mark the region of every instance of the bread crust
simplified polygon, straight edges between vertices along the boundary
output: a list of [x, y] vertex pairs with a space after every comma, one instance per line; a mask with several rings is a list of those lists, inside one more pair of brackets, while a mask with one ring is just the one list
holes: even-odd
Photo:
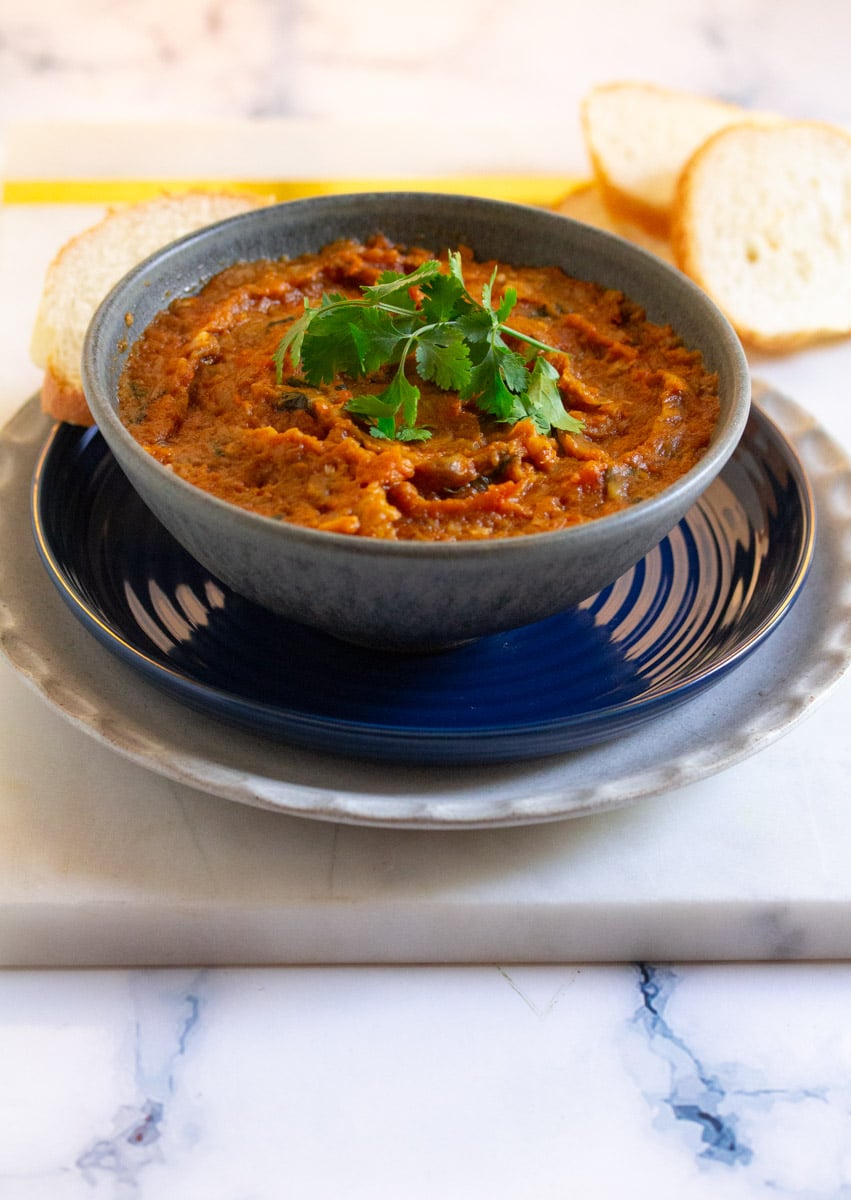
[[41, 405], [44, 412], [57, 421], [88, 427], [95, 424], [81, 387], [77, 387], [60, 378], [49, 365], [44, 374], [41, 390]]
[[641, 202], [636, 197], [627, 195], [614, 186], [605, 174], [605, 169], [598, 163], [594, 163], [595, 174], [601, 191], [610, 210], [623, 221], [636, 224], [646, 231], [650, 236], [662, 239], [669, 237], [670, 227], [670, 214], [667, 208], [662, 210]]
[[624, 217], [610, 206], [608, 198], [596, 181], [591, 181], [567, 195], [556, 207], [556, 211], [566, 216], [612, 233], [636, 244], [665, 260], [671, 262], [672, 256], [667, 238], [649, 232], [646, 227]]

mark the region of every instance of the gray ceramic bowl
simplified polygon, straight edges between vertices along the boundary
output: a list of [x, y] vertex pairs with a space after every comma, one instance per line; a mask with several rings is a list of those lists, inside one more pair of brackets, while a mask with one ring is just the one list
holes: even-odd
[[[312, 199], [252, 211], [181, 239], [144, 261], [115, 287], [95, 314], [84, 347], [83, 378], [88, 402], [103, 436], [139, 494], [184, 547], [231, 588], [276, 612], [339, 637], [370, 645], [412, 649], [437, 647], [531, 623], [573, 605], [614, 580], [660, 542], [722, 468], [743, 433], [750, 402], [749, 376], [743, 351], [729, 324], [707, 297], [678, 272], [634, 246], [605, 233], [543, 210], [475, 198], [392, 192]], [[625, 511], [567, 530], [479, 542], [416, 544], [346, 536], [289, 525], [236, 508], [186, 483], [149, 456], [122, 425], [116, 413], [118, 381], [128, 350], [154, 316], [178, 294], [195, 292], [215, 273], [236, 261], [313, 252], [342, 235], [362, 238], [379, 231], [398, 241], [439, 250], [469, 244], [478, 256], [521, 265], [557, 265], [572, 274], [621, 290], [645, 307], [650, 320], [671, 324], [689, 345], [702, 351], [708, 367], [720, 375], [721, 416], [713, 442], [699, 465], [662, 493]]]

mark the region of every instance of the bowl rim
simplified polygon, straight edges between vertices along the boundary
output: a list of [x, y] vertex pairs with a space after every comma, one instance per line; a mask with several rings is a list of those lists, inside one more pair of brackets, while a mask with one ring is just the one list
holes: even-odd
[[[95, 311], [85, 334], [81, 368], [84, 392], [96, 423], [112, 449], [111, 437], [161, 487], [193, 504], [203, 504], [235, 526], [274, 531], [294, 542], [361, 555], [393, 554], [396, 558], [427, 558], [510, 554], [512, 546], [535, 544], [558, 545], [566, 539], [580, 551], [584, 543], [595, 543], [604, 529], [628, 534], [630, 526], [643, 524], [649, 504], [660, 517], [666, 508], [678, 508], [683, 492], [698, 494], [724, 466], [744, 432], [751, 404], [751, 377], [745, 352], [730, 322], [710, 297], [683, 273], [637, 244], [559, 213], [509, 201], [429, 191], [380, 191], [325, 195], [267, 205], [217, 221], [170, 242], [140, 261], [112, 286]], [[105, 325], [133, 310], [129, 299], [145, 282], [145, 276], [163, 262], [201, 243], [218, 241], [223, 236], [288, 213], [318, 212], [348, 204], [355, 207], [413, 205], [431, 206], [453, 202], [460, 208], [473, 206], [509, 217], [552, 218], [554, 231], [562, 224], [601, 247], [617, 245], [617, 251], [660, 279], [675, 280], [679, 290], [690, 298], [716, 331], [716, 341], [732, 362], [733, 394], [728, 413], [720, 418], [709, 446], [696, 464], [660, 492], [625, 509], [559, 529], [452, 541], [373, 538], [317, 529], [260, 514], [223, 499], [182, 478], [143, 449], [117, 415], [117, 405], [101, 392], [99, 373], [102, 364], [115, 356], [118, 347], [106, 345]], [[194, 294], [224, 267], [218, 266], [184, 294]], [[230, 262], [251, 261], [235, 255]]]

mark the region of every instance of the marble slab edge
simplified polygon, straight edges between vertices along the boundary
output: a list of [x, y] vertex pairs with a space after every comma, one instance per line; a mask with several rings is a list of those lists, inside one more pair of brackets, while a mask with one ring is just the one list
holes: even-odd
[[387, 965], [575, 962], [706, 961], [806, 961], [851, 959], [851, 929], [846, 906], [827, 902], [727, 901], [690, 901], [675, 907], [671, 903], [517, 904], [468, 905], [462, 899], [429, 904], [350, 902], [276, 909], [268, 906], [225, 909], [199, 906], [71, 905], [59, 903], [5, 907], [0, 914], [0, 968], [113, 967], [117, 968], [309, 965]]

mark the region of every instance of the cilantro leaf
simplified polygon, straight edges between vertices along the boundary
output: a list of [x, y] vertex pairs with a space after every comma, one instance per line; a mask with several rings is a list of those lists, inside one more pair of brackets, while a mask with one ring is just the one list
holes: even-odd
[[460, 251], [450, 251], [448, 254], [449, 274], [466, 290], [466, 286], [463, 275], [463, 269], [462, 256]]
[[501, 303], [496, 311], [496, 319], [500, 324], [504, 323], [516, 304], [517, 298], [517, 292], [515, 288], [511, 287], [505, 289]]
[[284, 361], [288, 352], [293, 366], [296, 370], [300, 363], [301, 348], [304, 336], [308, 327], [318, 310], [310, 309], [305, 299], [305, 309], [301, 316], [294, 321], [281, 339], [273, 357], [277, 385], [281, 384], [283, 376]]
[[349, 317], [349, 331], [358, 353], [360, 368], [359, 374], [366, 375], [372, 374], [388, 363], [395, 361], [410, 336], [410, 330], [400, 330], [392, 315], [376, 308], [360, 308], [352, 311]]
[[559, 373], [545, 358], [539, 355], [532, 370], [528, 391], [530, 409], [537, 428], [547, 434], [552, 426], [569, 432], [579, 432], [584, 424], [565, 410], [557, 384]]
[[525, 410], [516, 393], [510, 390], [500, 369], [499, 359], [493, 348], [489, 347], [487, 353], [472, 367], [469, 384], [462, 394], [464, 398], [474, 399], [478, 407], [499, 421], [512, 422], [522, 419], [526, 414]]
[[376, 284], [362, 287], [364, 299], [370, 303], [386, 303], [391, 300], [405, 307], [414, 307], [409, 297], [410, 289], [437, 275], [440, 270], [440, 263], [435, 260], [428, 260], [408, 275], [390, 271], [383, 272]]
[[460, 331], [452, 325], [442, 323], [431, 330], [424, 330], [419, 338], [415, 354], [418, 374], [425, 380], [434, 381], [442, 390], [463, 390], [469, 382], [471, 366], [469, 350]]
[[353, 335], [350, 315], [343, 304], [318, 310], [302, 339], [300, 357], [306, 380], [313, 385], [331, 382], [337, 374], [360, 375], [361, 351]]
[[403, 427], [415, 428], [420, 390], [407, 379], [401, 366], [386, 389], [379, 393], [362, 395], [353, 398], [347, 406], [348, 410], [357, 414], [373, 418], [380, 435], [391, 437], [396, 435], [395, 426], [396, 414], [402, 409]]
[[415, 427], [403, 425], [397, 429], [395, 435], [396, 439], [404, 442], [428, 440], [432, 436], [430, 431], [421, 427]]
[[498, 267], [494, 266], [490, 279], [482, 287], [482, 299], [483, 307], [487, 310], [492, 310], [492, 306], [493, 289], [498, 271]]
[[347, 410], [356, 414], [372, 418], [377, 422], [388, 418], [394, 420], [400, 402], [392, 393], [388, 396], [389, 388], [383, 392], [377, 393], [364, 393], [354, 397], [347, 405]]
[[519, 395], [526, 391], [529, 381], [529, 373], [527, 369], [525, 360], [519, 352], [510, 350], [500, 338], [496, 338], [494, 351], [501, 376], [509, 390]]
[[492, 334], [495, 328], [492, 311], [479, 308], [472, 308], [457, 319], [456, 324], [467, 342], [473, 344], [486, 341]]
[[469, 307], [464, 286], [454, 276], [441, 274], [431, 279], [423, 285], [422, 311], [426, 320], [431, 323], [441, 323], [452, 319]]

